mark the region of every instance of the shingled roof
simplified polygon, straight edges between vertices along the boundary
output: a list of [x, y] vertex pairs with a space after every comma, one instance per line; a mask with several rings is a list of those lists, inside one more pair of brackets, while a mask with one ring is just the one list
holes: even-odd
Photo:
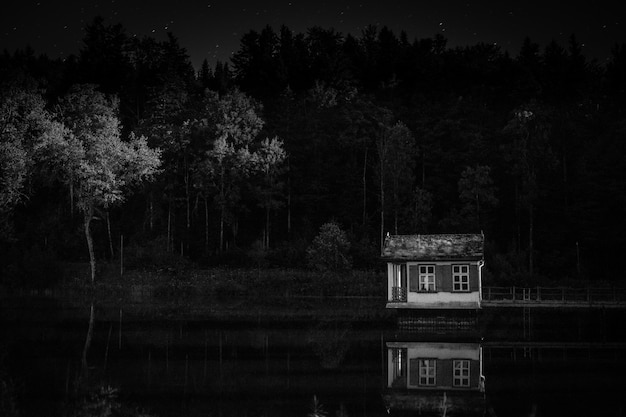
[[435, 261], [440, 260], [478, 260], [483, 259], [484, 237], [482, 234], [433, 234], [431, 235], [395, 235], [387, 236], [382, 253], [382, 258], [390, 260], [404, 260], [408, 261], [413, 260], [417, 261], [420, 260]]

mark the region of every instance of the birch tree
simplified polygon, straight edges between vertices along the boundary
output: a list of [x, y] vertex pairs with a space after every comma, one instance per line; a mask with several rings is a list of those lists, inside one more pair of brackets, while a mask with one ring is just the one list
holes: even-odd
[[152, 178], [160, 164], [160, 150], [149, 148], [145, 137], [131, 134], [126, 142], [121, 139], [121, 129], [117, 115], [118, 105], [117, 99], [108, 97], [97, 91], [95, 85], [77, 85], [72, 87], [66, 96], [62, 98], [59, 104], [60, 116], [67, 129], [64, 135], [56, 136], [42, 143], [40, 151], [47, 155], [58, 166], [62, 180], [76, 191], [77, 206], [83, 214], [83, 225], [89, 254], [91, 270], [91, 284], [95, 282], [96, 261], [91, 230], [91, 223], [97, 213], [123, 201], [131, 186]]
[[265, 212], [265, 223], [263, 245], [266, 250], [270, 247], [270, 218], [271, 210], [279, 208], [282, 204], [279, 198], [283, 183], [278, 179], [282, 171], [282, 166], [287, 156], [283, 146], [283, 142], [277, 136], [271, 139], [267, 138], [262, 141], [260, 148], [256, 151], [254, 155], [257, 165], [257, 169], [261, 175], [261, 182], [256, 191], [260, 201], [261, 206]]
[[249, 149], [263, 126], [264, 122], [258, 114], [261, 108], [258, 104], [244, 94], [238, 91], [234, 91], [221, 98], [216, 104], [209, 101], [206, 111], [210, 113], [203, 122], [208, 131], [207, 135], [214, 140], [212, 146], [206, 153], [206, 157], [202, 164], [204, 183], [213, 190], [216, 204], [219, 210], [219, 251], [224, 251], [225, 233], [225, 224], [229, 223], [232, 229], [233, 238], [236, 238], [238, 224], [237, 219], [237, 205], [241, 197], [241, 188], [245, 180], [254, 171], [257, 161]]

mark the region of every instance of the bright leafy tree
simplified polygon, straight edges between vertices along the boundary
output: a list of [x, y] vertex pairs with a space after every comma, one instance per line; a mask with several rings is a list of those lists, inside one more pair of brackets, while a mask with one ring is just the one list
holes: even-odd
[[52, 140], [55, 136], [62, 135], [62, 129], [60, 125], [52, 121], [50, 114], [46, 111], [44, 98], [30, 86], [7, 85], [2, 88], [0, 96], [0, 236], [8, 237], [11, 229], [10, 218], [14, 208], [28, 197], [29, 192], [26, 187], [35, 167], [36, 158], [35, 151], [42, 140]]
[[138, 137], [131, 133], [127, 142], [121, 139], [121, 129], [117, 116], [117, 100], [106, 96], [96, 90], [95, 85], [75, 85], [60, 102], [61, 118], [67, 130], [65, 135], [52, 137], [41, 144], [41, 151], [47, 153], [60, 172], [62, 181], [75, 190], [78, 207], [83, 214], [83, 225], [89, 253], [91, 269], [91, 283], [95, 281], [96, 264], [91, 229], [91, 223], [96, 213], [122, 201], [131, 186], [151, 178], [160, 164], [160, 151], [149, 148], [145, 137]]
[[271, 139], [267, 138], [263, 140], [259, 149], [255, 152], [254, 156], [257, 166], [257, 170], [261, 175], [261, 179], [260, 184], [255, 188], [261, 205], [265, 212], [265, 225], [263, 245], [267, 251], [270, 245], [270, 217], [271, 211], [279, 208], [282, 204], [280, 198], [282, 189], [284, 185], [279, 177], [282, 172], [283, 164], [286, 159], [287, 155], [284, 149], [283, 142], [277, 136]]
[[216, 102], [210, 100], [206, 108], [209, 114], [198, 122], [207, 131], [207, 135], [212, 142], [212, 147], [206, 152], [204, 160], [200, 164], [202, 171], [200, 175], [204, 188], [212, 188], [219, 211], [220, 223], [219, 251], [224, 250], [224, 227], [227, 222], [231, 225], [235, 237], [237, 230], [237, 205], [241, 197], [241, 188], [244, 182], [254, 170], [256, 162], [250, 148], [261, 129], [264, 122], [258, 114], [260, 106], [242, 92], [236, 90], [223, 97]]

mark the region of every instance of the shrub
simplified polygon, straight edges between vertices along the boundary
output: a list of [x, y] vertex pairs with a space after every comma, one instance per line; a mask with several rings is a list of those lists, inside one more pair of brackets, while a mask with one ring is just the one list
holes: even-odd
[[350, 245], [345, 233], [337, 224], [330, 222], [321, 226], [319, 233], [307, 250], [307, 261], [310, 267], [322, 271], [337, 271], [350, 270], [352, 263], [350, 255], [349, 257]]

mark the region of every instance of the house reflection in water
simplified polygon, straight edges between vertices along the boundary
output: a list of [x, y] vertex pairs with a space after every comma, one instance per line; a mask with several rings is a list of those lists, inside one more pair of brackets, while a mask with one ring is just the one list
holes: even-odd
[[384, 395], [385, 404], [389, 413], [395, 415], [410, 414], [451, 416], [458, 415], [484, 415], [486, 406], [484, 387], [482, 348], [479, 343], [435, 342], [403, 342], [393, 341], [386, 343], [387, 351], [387, 377]]

